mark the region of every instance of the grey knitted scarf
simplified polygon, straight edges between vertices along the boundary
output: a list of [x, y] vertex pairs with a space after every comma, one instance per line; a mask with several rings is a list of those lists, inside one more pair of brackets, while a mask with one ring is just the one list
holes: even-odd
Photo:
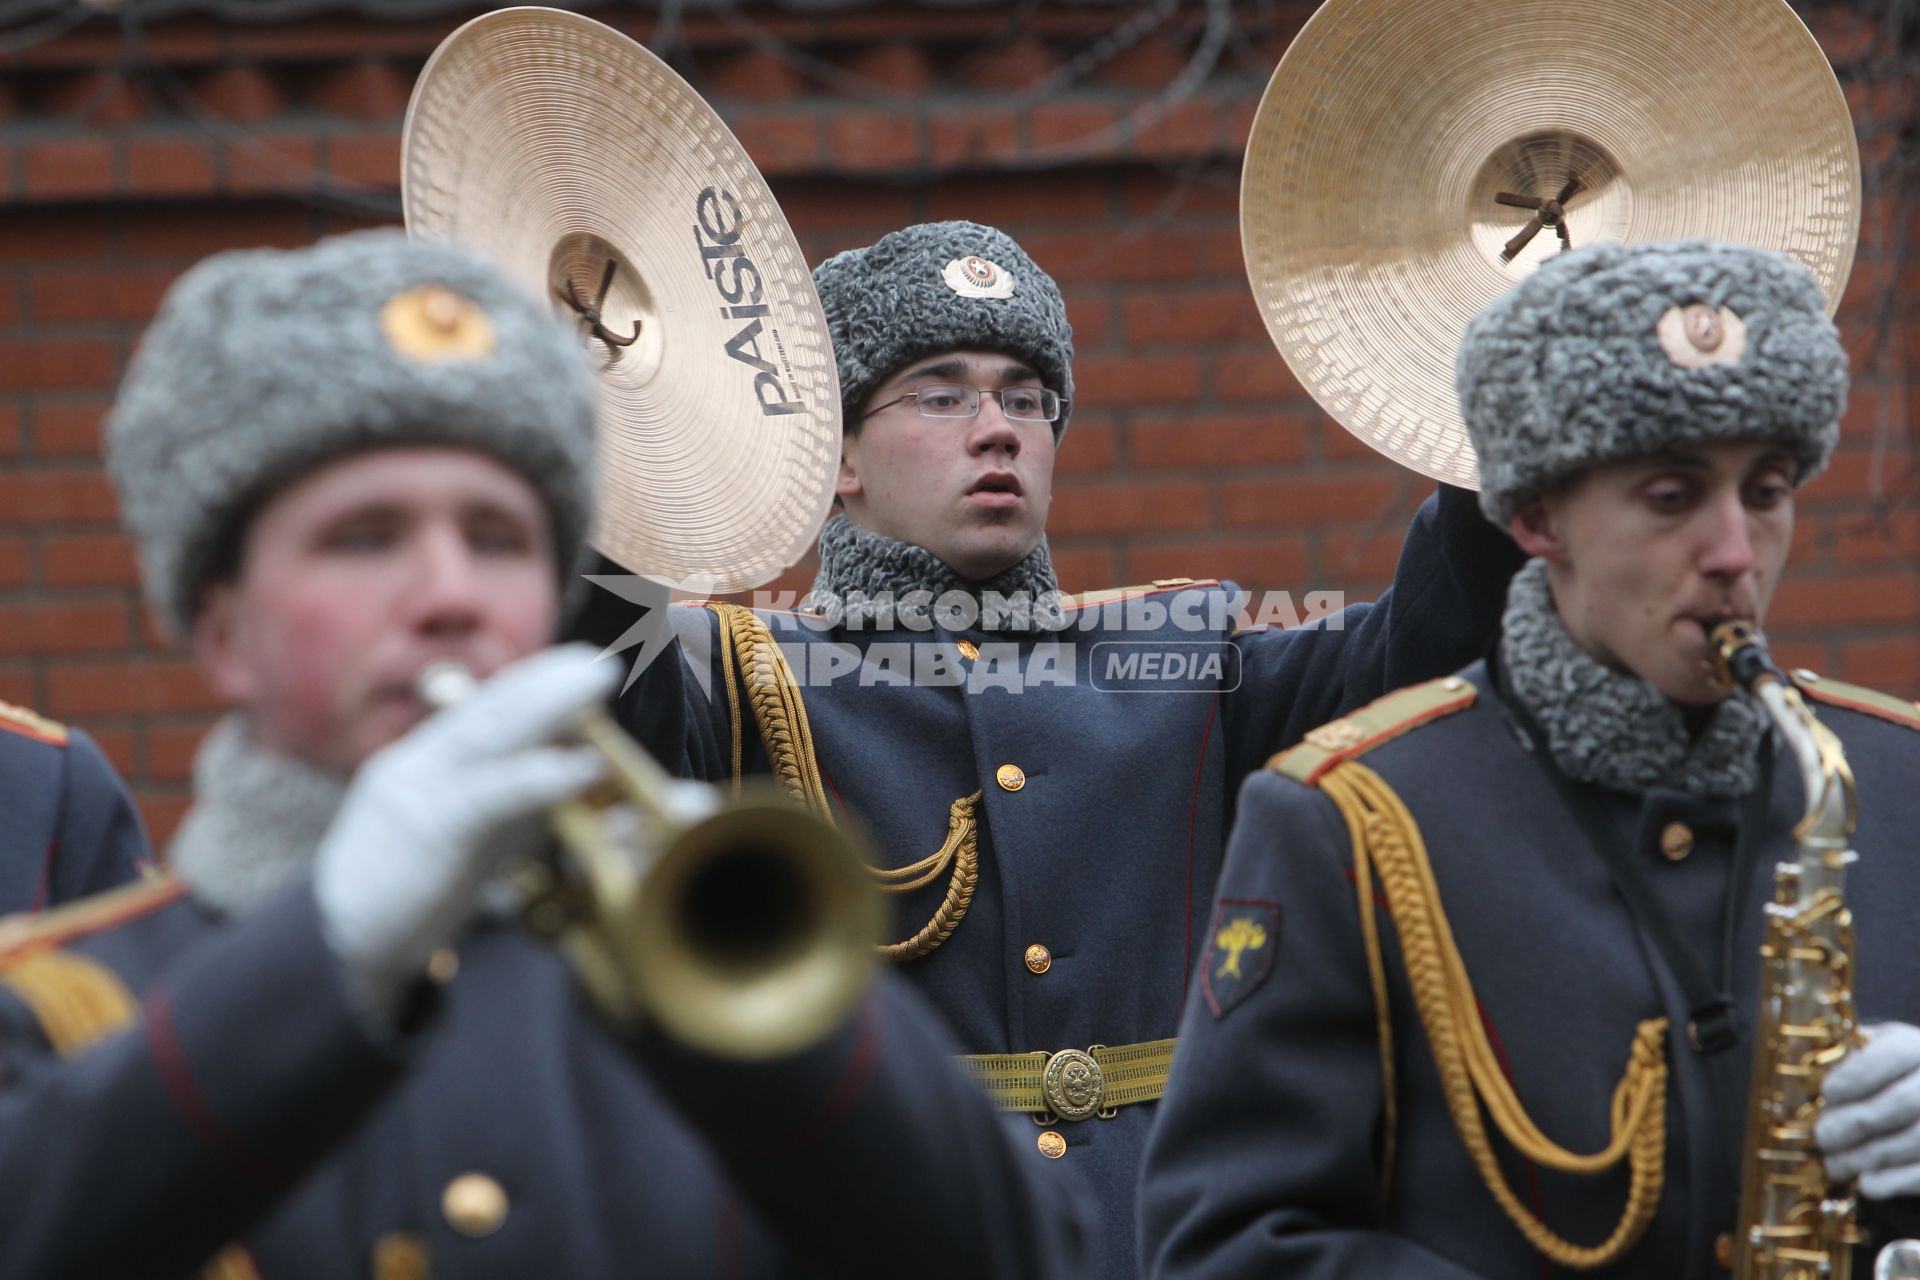
[[203, 742], [194, 765], [195, 802], [169, 849], [168, 863], [197, 901], [229, 915], [242, 913], [258, 905], [309, 864], [346, 791], [343, 780], [252, 745], [247, 719], [236, 712], [223, 719]]
[[808, 606], [832, 614], [837, 610], [844, 626], [888, 626], [889, 602], [898, 602], [912, 593], [923, 592], [934, 602], [953, 591], [979, 600], [990, 596], [1009, 603], [1011, 608], [981, 611], [984, 629], [1008, 632], [1057, 629], [1065, 623], [1057, 583], [1045, 538], [1023, 560], [982, 583], [969, 582], [927, 549], [857, 526], [843, 514], [836, 514], [824, 525], [819, 544], [820, 568], [808, 598]]
[[1745, 794], [1758, 782], [1758, 748], [1769, 727], [1763, 710], [1743, 693], [1722, 700], [1700, 733], [1690, 736], [1679, 708], [1647, 683], [1630, 674], [1607, 668], [1575, 644], [1555, 610], [1545, 562], [1534, 558], [1516, 575], [1509, 590], [1499, 651], [1507, 687], [1541, 726], [1554, 762], [1571, 778], [1630, 792], [1643, 792], [1658, 787], [1703, 797], [1726, 798]]

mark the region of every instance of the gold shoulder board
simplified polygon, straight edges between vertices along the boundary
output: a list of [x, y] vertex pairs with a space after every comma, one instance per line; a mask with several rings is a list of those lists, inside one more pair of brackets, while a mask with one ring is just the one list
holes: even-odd
[[149, 913], [173, 901], [184, 892], [184, 886], [172, 876], [163, 874], [147, 878], [38, 913], [0, 916], [0, 971], [29, 954], [60, 946], [74, 938], [91, 934]]
[[1385, 695], [1363, 708], [1308, 732], [1301, 742], [1270, 758], [1267, 769], [1313, 786], [1328, 769], [1421, 725], [1471, 706], [1477, 698], [1477, 688], [1461, 677], [1451, 676], [1408, 687]]
[[1794, 684], [1805, 694], [1814, 700], [1871, 715], [1914, 729], [1920, 729], [1920, 705], [1870, 689], [1825, 677], [1800, 668], [1792, 673]]
[[32, 710], [0, 701], [0, 729], [22, 736], [56, 746], [66, 746], [69, 738], [68, 729], [64, 725], [40, 715]]
[[1171, 578], [1155, 580], [1149, 583], [1104, 589], [1064, 596], [1061, 601], [1064, 608], [1071, 610], [1098, 606], [1132, 597], [1148, 595], [1165, 591], [1212, 588], [1220, 584], [1216, 579]]

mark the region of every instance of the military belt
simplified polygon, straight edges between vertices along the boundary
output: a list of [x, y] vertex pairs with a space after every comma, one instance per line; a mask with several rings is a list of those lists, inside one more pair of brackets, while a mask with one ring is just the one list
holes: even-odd
[[1026, 1053], [963, 1055], [958, 1061], [985, 1087], [1000, 1110], [1031, 1113], [1045, 1122], [1082, 1120], [1094, 1115], [1109, 1119], [1120, 1106], [1156, 1100], [1164, 1093], [1176, 1043], [1175, 1037], [1136, 1044]]

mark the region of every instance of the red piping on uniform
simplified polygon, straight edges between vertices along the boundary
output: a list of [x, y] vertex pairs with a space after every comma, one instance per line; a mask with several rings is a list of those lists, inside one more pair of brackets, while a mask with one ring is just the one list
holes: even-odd
[[831, 777], [825, 770], [820, 769], [821, 776], [833, 798], [840, 810], [844, 819], [851, 820], [851, 813], [836, 785], [832, 781]]
[[[1476, 996], [1476, 1006], [1490, 1043], [1509, 1087], [1518, 1091], [1509, 1060], [1489, 1012]], [[1538, 1221], [1545, 1223], [1544, 1203], [1536, 1166], [1530, 1159], [1521, 1156], [1533, 1213]], [[1540, 1260], [1543, 1280], [1552, 1280], [1553, 1268], [1543, 1255]]]
[[1408, 719], [1359, 742], [1330, 754], [1315, 767], [1304, 780], [1309, 785], [1316, 784], [1326, 772], [1384, 742], [1392, 739], [1433, 720], [1452, 713], [1475, 700], [1478, 691], [1469, 691], [1461, 696]]
[[1210, 707], [1196, 763], [1187, 837], [1186, 886], [1186, 933], [1183, 957], [1183, 974], [1180, 993], [1182, 1005], [1191, 979], [1191, 964], [1193, 953], [1191, 934], [1193, 899], [1193, 856], [1194, 836], [1204, 763], [1209, 745], [1211, 730], [1220, 703], [1220, 694], [1216, 690], [1216, 696]]
[[871, 1079], [878, 1059], [879, 1045], [879, 1008], [877, 1000], [870, 997], [864, 1004], [849, 1060], [832, 1093], [815, 1111], [775, 1139], [773, 1146], [778, 1150], [797, 1151], [813, 1145], [837, 1127], [851, 1110]]
[[168, 1095], [209, 1150], [231, 1170], [255, 1182], [277, 1188], [290, 1186], [293, 1180], [271, 1162], [260, 1157], [221, 1124], [202, 1095], [181, 1051], [167, 993], [161, 990], [148, 999], [144, 1024], [146, 1037], [157, 1071]]
[[38, 912], [47, 904], [52, 873], [58, 847], [58, 837], [50, 840], [45, 852], [42, 865], [30, 911]]

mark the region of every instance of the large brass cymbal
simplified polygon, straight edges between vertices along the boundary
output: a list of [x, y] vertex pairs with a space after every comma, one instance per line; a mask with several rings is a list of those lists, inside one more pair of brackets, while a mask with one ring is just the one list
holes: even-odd
[[1858, 150], [1847, 106], [1826, 57], [1785, 0], [1326, 0], [1287, 50], [1261, 99], [1245, 157], [1240, 218], [1248, 273], [1270, 334], [1303, 386], [1348, 430], [1385, 455], [1434, 478], [1474, 487], [1476, 464], [1457, 408], [1452, 367], [1462, 330], [1475, 313], [1562, 246], [1551, 220], [1508, 262], [1502, 253], [1536, 211], [1496, 200], [1500, 192], [1539, 203], [1564, 195], [1562, 227], [1570, 244], [1704, 237], [1779, 249], [1811, 268], [1836, 306], [1852, 264], [1861, 210]]
[[596, 545], [634, 572], [716, 593], [746, 589], [770, 580], [809, 549], [830, 505], [842, 429], [837, 372], [824, 317], [802, 251], [758, 170], [716, 113], [670, 68], [632, 39], [577, 13], [532, 7], [499, 10], [462, 25], [435, 50], [416, 85], [406, 118], [402, 169], [405, 219], [415, 234], [456, 239], [485, 249], [579, 326], [602, 383]]

